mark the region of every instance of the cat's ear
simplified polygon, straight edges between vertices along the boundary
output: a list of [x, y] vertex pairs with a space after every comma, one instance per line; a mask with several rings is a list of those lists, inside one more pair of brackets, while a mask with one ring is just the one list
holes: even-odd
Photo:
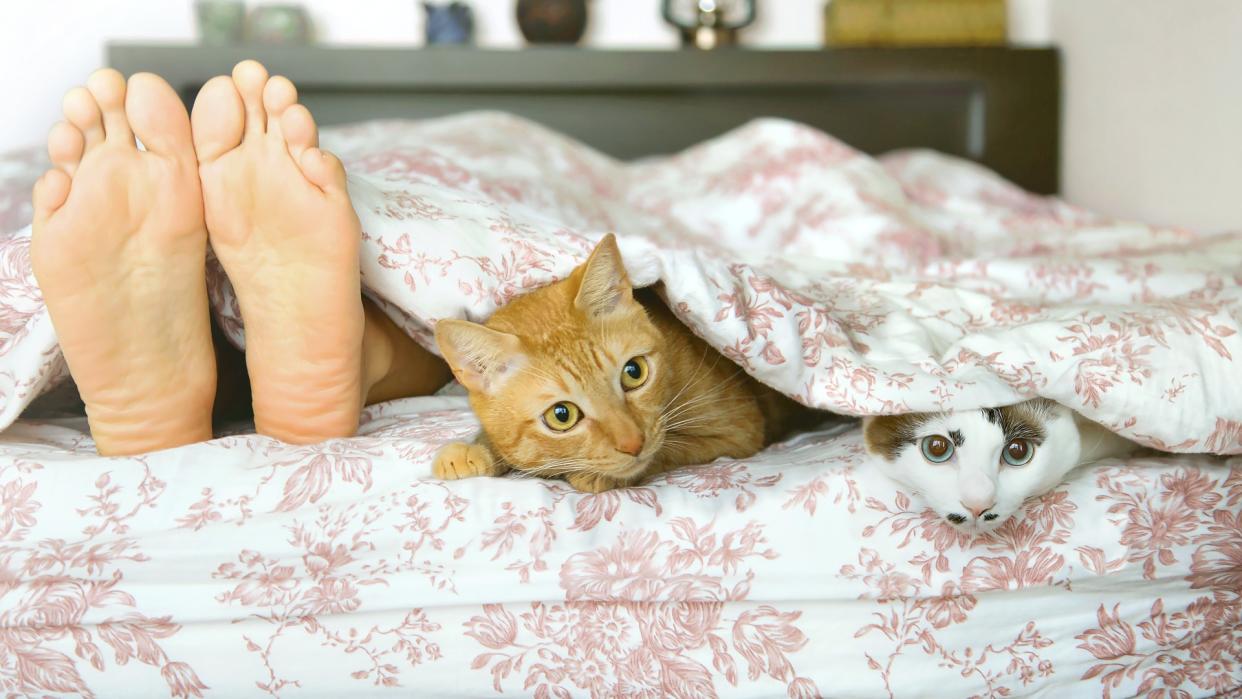
[[436, 322], [435, 335], [441, 352], [458, 381], [470, 391], [488, 394], [495, 392], [518, 371], [525, 361], [520, 339], [516, 336], [491, 329], [479, 324], [462, 320], [447, 319]]
[[583, 266], [580, 284], [575, 300], [575, 306], [588, 317], [601, 317], [624, 309], [634, 301], [632, 287], [625, 269], [614, 234], [608, 234], [599, 243]]

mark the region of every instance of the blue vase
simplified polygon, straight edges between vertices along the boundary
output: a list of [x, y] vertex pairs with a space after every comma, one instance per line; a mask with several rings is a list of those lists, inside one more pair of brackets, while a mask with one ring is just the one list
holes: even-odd
[[471, 8], [463, 2], [452, 2], [445, 4], [438, 4], [423, 2], [426, 13], [426, 45], [439, 45], [454, 44], [458, 45], [471, 44], [473, 40], [474, 21]]

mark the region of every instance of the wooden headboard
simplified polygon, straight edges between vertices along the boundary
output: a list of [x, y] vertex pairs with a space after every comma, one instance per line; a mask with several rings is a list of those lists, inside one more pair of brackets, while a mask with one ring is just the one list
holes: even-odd
[[322, 125], [391, 117], [424, 118], [475, 109], [501, 109], [539, 121], [612, 155], [626, 159], [676, 151], [762, 116], [784, 117], [815, 126], [871, 154], [904, 147], [927, 147], [978, 161], [1031, 191], [1052, 194], [1058, 190], [1060, 66], [1057, 50], [1002, 48], [840, 49], [817, 51], [626, 51], [550, 48], [520, 50], [224, 47], [118, 44], [108, 46], [108, 64], [127, 74], [147, 70], [165, 76], [188, 103], [208, 77], [228, 73], [238, 60], [254, 57], [298, 84], [301, 98]]

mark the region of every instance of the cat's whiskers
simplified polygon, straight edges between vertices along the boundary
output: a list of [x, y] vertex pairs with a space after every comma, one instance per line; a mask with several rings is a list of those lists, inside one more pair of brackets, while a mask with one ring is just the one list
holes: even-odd
[[670, 421], [674, 418], [690, 408], [706, 401], [713, 401], [719, 393], [732, 389], [731, 383], [745, 370], [739, 369], [728, 377], [700, 394], [679, 405], [675, 406], [670, 410], [662, 411], [661, 418], [666, 421]]
[[708, 348], [705, 346], [699, 360], [691, 374], [678, 392], [661, 406], [661, 410], [665, 409], [688, 389], [694, 379], [699, 375], [708, 352]]
[[686, 440], [670, 437], [666, 437], [662, 443], [662, 448], [666, 448], [670, 447], [677, 448], [690, 446], [690, 442]]
[[515, 469], [515, 472], [526, 478], [541, 477], [547, 475], [562, 475], [582, 468], [582, 460], [577, 458], [554, 458]]
[[[679, 391], [670, 399], [661, 406], [662, 413], [682, 395], [686, 391], [708, 375], [704, 373], [701, 379], [699, 376], [703, 367], [703, 364], [710, 348], [704, 344], [704, 350], [695, 369]], [[708, 368], [708, 372], [715, 368], [716, 364], [720, 360], [720, 355], [716, 354], [712, 367]]]
[[[717, 383], [706, 389], [707, 390], [690, 401], [692, 402], [695, 400], [709, 398], [715, 394], [730, 388], [737, 379], [739, 375], [743, 373], [744, 369], [738, 368], [736, 371]], [[692, 383], [689, 383], [683, 387], [683, 391], [688, 388], [693, 386], [707, 377], [706, 374]], [[673, 401], [670, 401], [664, 405], [666, 409]]]
[[695, 412], [680, 413], [670, 418], [662, 418], [658, 423], [658, 428], [665, 432], [677, 431], [704, 422], [712, 422], [720, 418], [728, 417], [733, 414], [732, 410], [724, 412], [713, 410], [711, 414], [707, 415]]
[[669, 423], [663, 427], [666, 433], [689, 433], [692, 428], [703, 425], [711, 425], [718, 424], [723, 419], [729, 418], [742, 411], [736, 410], [727, 412], [717, 412], [710, 416], [698, 417]]
[[[684, 411], [705, 402], [718, 402], [717, 395], [727, 390], [727, 387], [721, 386], [717, 386], [675, 407], [671, 410], [661, 413], [668, 418], [674, 417]], [[727, 396], [722, 400], [730, 402], [744, 401], [746, 399], [736, 396]]]
[[715, 395], [717, 391], [710, 391], [704, 393], [661, 413], [661, 418], [666, 421], [670, 421], [702, 403], [711, 400]]
[[722, 407], [717, 401], [709, 415], [702, 415], [702, 413], [691, 413], [691, 415], [682, 415], [663, 423], [664, 430], [675, 430], [679, 427], [684, 427], [701, 422], [719, 422], [721, 417], [731, 417], [745, 411], [748, 406], [741, 404], [730, 407]]
[[605, 461], [605, 459], [589, 457], [563, 457], [561, 458], [550, 458], [524, 466], [521, 470], [531, 473], [544, 473], [553, 471], [568, 472], [576, 470], [583, 470]]
[[680, 411], [663, 417], [663, 425], [667, 428], [702, 420], [717, 420], [722, 417], [732, 416], [747, 410], [749, 404], [743, 399], [726, 399], [710, 401], [711, 410], [702, 412], [690, 410]]

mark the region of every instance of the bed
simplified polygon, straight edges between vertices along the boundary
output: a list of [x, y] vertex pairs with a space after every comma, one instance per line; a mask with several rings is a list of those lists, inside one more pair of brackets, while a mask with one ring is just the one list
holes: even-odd
[[[666, 300], [694, 330], [759, 379], [806, 402], [848, 415], [1003, 405], [1037, 394], [1063, 402], [1153, 450], [1080, 469], [993, 534], [970, 541], [870, 468], [855, 423], [803, 434], [752, 457], [674, 471], [638, 487], [585, 496], [557, 482], [508, 478], [442, 482], [429, 479], [434, 450], [477, 429], [459, 390], [368, 407], [358, 437], [296, 448], [236, 428], [210, 442], [133, 458], [96, 457], [80, 416], [19, 413], [66, 377], [29, 268], [26, 189], [44, 165], [34, 149], [0, 160], [0, 423], [0, 684], [13, 695], [694, 697], [1229, 696], [1242, 682], [1242, 461], [1242, 407], [1236, 397], [1242, 239], [1110, 220], [1042, 195], [1056, 192], [1056, 53], [1015, 49], [729, 55], [265, 50], [257, 57], [295, 79], [320, 120], [345, 124], [322, 137], [345, 161], [364, 232], [363, 275], [368, 294], [422, 343], [438, 317], [482, 318], [515, 294], [564, 276], [606, 230], [616, 230], [635, 283], [661, 283]], [[239, 57], [219, 48], [113, 46], [109, 60], [122, 70], [158, 69], [186, 94]], [[211, 279], [216, 318], [237, 342], [244, 332], [225, 279]], [[463, 107], [504, 109], [415, 122], [391, 119], [454, 112]]]

